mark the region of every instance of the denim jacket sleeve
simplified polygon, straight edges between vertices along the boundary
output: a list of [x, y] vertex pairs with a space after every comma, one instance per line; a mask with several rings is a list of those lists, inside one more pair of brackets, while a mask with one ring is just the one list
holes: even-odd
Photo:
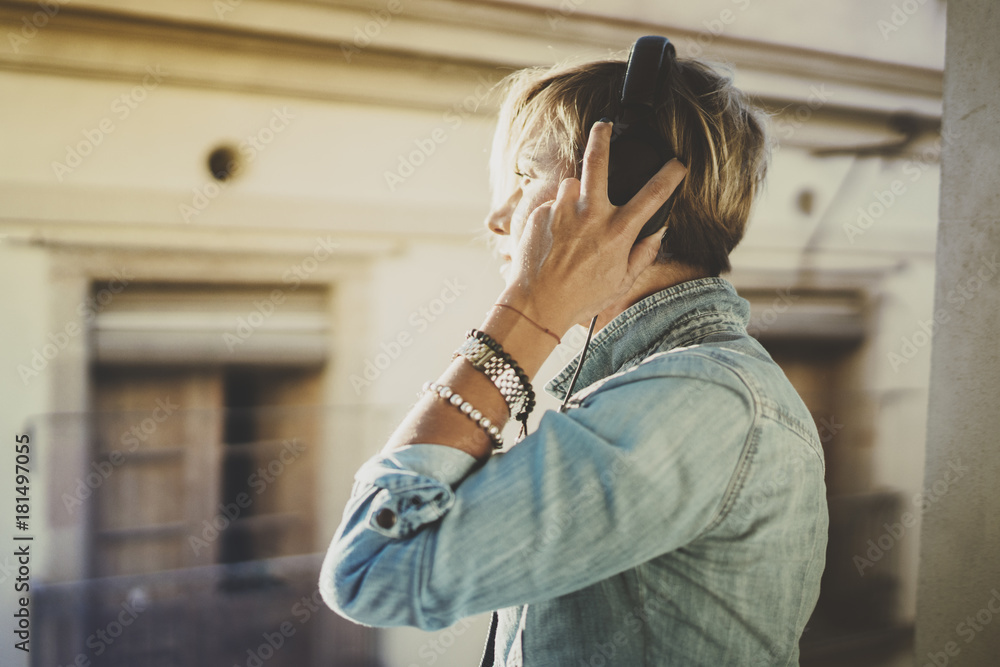
[[371, 459], [358, 471], [351, 498], [328, 551], [321, 572], [320, 589], [328, 606], [360, 624], [379, 626], [411, 625], [427, 630], [446, 628], [465, 616], [550, 599], [578, 590], [687, 544], [721, 520], [738, 487], [740, 471], [749, 464], [748, 442], [756, 412], [753, 395], [734, 372], [707, 355], [666, 353], [590, 388], [578, 407], [565, 413], [546, 412], [535, 431], [505, 453], [495, 455], [482, 464], [460, 450], [433, 444], [409, 445]]

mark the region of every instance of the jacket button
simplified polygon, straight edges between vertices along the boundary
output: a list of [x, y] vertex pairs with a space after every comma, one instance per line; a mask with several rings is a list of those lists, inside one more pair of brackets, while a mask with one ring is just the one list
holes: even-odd
[[393, 511], [387, 508], [383, 508], [377, 512], [375, 519], [377, 524], [381, 527], [387, 529], [391, 528], [396, 523], [396, 516]]

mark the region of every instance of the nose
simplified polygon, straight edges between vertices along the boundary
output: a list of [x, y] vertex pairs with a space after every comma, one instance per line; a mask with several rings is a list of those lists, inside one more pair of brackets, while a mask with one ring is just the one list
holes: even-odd
[[521, 188], [517, 187], [507, 199], [493, 208], [484, 221], [485, 226], [491, 231], [499, 235], [508, 235], [510, 232], [510, 224], [513, 211], [514, 211], [521, 196]]

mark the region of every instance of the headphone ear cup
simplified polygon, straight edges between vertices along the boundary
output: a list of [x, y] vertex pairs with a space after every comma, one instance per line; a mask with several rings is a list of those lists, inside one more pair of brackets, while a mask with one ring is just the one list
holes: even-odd
[[[613, 137], [609, 149], [608, 195], [612, 205], [622, 206], [632, 199], [642, 188], [673, 156], [649, 125], [640, 123], [627, 128], [617, 137]], [[636, 240], [644, 238], [656, 232], [663, 227], [672, 207], [674, 197], [672, 194], [668, 199], [645, 224]]]
[[617, 206], [624, 205], [634, 197], [650, 178], [656, 174], [664, 162], [657, 152], [648, 145], [638, 141], [622, 138], [611, 144], [609, 162], [608, 193], [610, 202]]

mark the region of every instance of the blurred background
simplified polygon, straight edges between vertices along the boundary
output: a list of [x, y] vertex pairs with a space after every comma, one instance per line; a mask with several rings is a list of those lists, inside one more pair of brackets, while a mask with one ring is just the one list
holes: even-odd
[[[732, 70], [736, 83], [770, 112], [775, 151], [768, 183], [728, 277], [753, 307], [752, 331], [780, 363], [812, 411], [825, 447], [831, 520], [828, 562], [818, 606], [802, 640], [802, 665], [911, 665], [921, 511], [955, 480], [922, 493], [931, 329], [945, 317], [934, 310], [934, 258], [939, 194], [945, 7], [943, 0], [808, 2], [789, 0], [464, 2], [453, 0], [51, 0], [0, 3], [0, 275], [6, 319], [0, 332], [5, 418], [32, 441], [32, 665], [337, 665], [398, 667], [478, 665], [489, 616], [475, 617], [439, 633], [358, 627], [323, 607], [316, 590], [318, 566], [344, 509], [356, 468], [379, 449], [423, 381], [436, 376], [503, 286], [481, 224], [488, 210], [487, 158], [497, 108], [489, 88], [517, 67], [626, 55], [631, 42], [645, 33], [670, 36], [681, 57], [702, 57]], [[583, 343], [583, 331], [573, 330], [539, 377], [557, 373]]]

